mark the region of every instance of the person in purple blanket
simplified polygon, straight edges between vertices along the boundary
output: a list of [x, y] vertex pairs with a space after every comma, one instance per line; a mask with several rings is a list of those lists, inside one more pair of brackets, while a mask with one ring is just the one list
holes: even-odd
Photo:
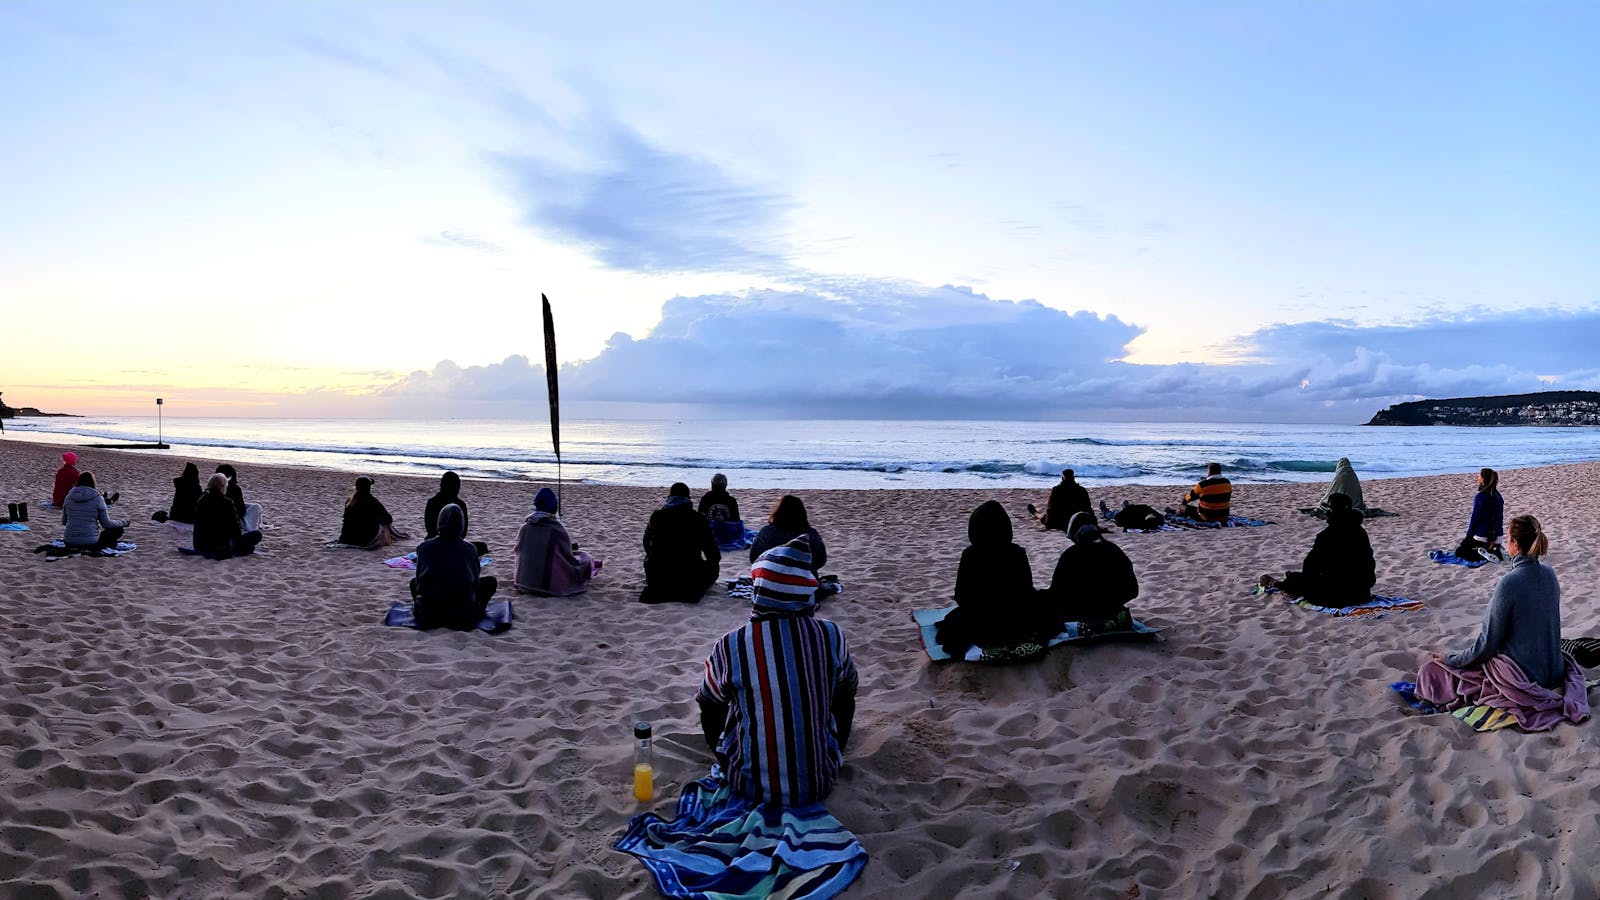
[[515, 587], [518, 591], [546, 596], [570, 596], [584, 592], [590, 580], [599, 568], [599, 563], [590, 554], [576, 549], [564, 525], [558, 517], [558, 497], [549, 487], [542, 487], [534, 498], [534, 510], [525, 520], [519, 531], [515, 547]]

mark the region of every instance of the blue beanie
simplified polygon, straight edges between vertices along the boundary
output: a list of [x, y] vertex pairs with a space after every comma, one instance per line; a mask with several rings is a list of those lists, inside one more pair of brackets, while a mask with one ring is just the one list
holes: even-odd
[[556, 493], [547, 487], [542, 487], [537, 493], [534, 499], [534, 508], [538, 511], [553, 514], [557, 512], [558, 500]]

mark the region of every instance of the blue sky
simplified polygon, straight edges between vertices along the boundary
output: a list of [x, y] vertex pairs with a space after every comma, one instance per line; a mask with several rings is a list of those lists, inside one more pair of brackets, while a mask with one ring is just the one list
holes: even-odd
[[999, 405], [1013, 414], [1362, 420], [1379, 406], [1416, 396], [1600, 386], [1585, 338], [1599, 335], [1600, 79], [1589, 57], [1600, 36], [1600, 8], [1584, 4], [1413, 3], [750, 4], [66, 3], [0, 4], [0, 197], [0, 296], [14, 340], [4, 385], [9, 401], [88, 411], [144, 410], [155, 391], [198, 413], [301, 414], [516, 406], [539, 349], [537, 294], [555, 301], [571, 397], [885, 414], [967, 415]]

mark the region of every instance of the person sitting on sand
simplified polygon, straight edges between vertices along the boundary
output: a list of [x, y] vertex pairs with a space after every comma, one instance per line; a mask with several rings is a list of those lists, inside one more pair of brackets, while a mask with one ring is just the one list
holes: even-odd
[[[424, 514], [425, 539], [438, 535], [437, 524], [438, 513], [444, 506], [452, 503], [461, 508], [463, 519], [463, 534], [470, 530], [470, 514], [466, 503], [460, 496], [460, 477], [452, 471], [447, 471], [441, 475], [439, 491], [426, 502]], [[473, 546], [478, 550], [480, 556], [488, 555], [487, 543], [472, 541]]]
[[62, 505], [63, 541], [69, 548], [95, 550], [115, 548], [129, 524], [127, 520], [111, 519], [106, 498], [97, 490], [93, 473], [85, 471], [79, 475], [75, 486], [67, 492]]
[[599, 566], [588, 553], [576, 549], [564, 525], [558, 517], [558, 497], [549, 487], [541, 487], [533, 501], [534, 511], [527, 516], [519, 531], [514, 549], [514, 586], [518, 591], [546, 596], [570, 596], [584, 592]]
[[969, 519], [967, 530], [970, 545], [961, 552], [953, 595], [957, 606], [938, 623], [936, 637], [942, 648], [953, 657], [962, 658], [970, 647], [1009, 647], [1023, 642], [1048, 640], [1057, 630], [1042, 609], [1032, 581], [1031, 568], [1026, 550], [1013, 542], [1011, 517], [997, 500], [989, 500], [976, 507]]
[[1092, 512], [1093, 507], [1086, 489], [1075, 481], [1074, 469], [1062, 469], [1060, 482], [1052, 488], [1045, 510], [1041, 514], [1032, 503], [1026, 505], [1027, 512], [1047, 529], [1066, 530], [1072, 516], [1079, 512]]
[[1332, 497], [1341, 493], [1350, 501], [1351, 507], [1358, 512], [1364, 513], [1365, 507], [1361, 484], [1348, 458], [1339, 458], [1336, 463], [1332, 482], [1318, 506], [1325, 510], [1330, 509]]
[[724, 521], [729, 522], [741, 520], [738, 502], [727, 490], [728, 480], [726, 474], [718, 473], [711, 478], [711, 489], [702, 496], [698, 505], [698, 511], [712, 522]]
[[643, 536], [645, 584], [639, 600], [646, 603], [684, 602], [697, 603], [717, 578], [722, 557], [707, 519], [694, 508], [687, 485], [679, 481], [671, 486], [666, 504], [652, 513]]
[[169, 510], [156, 512], [151, 517], [158, 522], [177, 522], [192, 525], [196, 520], [196, 509], [203, 491], [199, 478], [199, 471], [195, 463], [187, 462], [180, 476], [173, 478], [174, 494]]
[[419, 628], [445, 627], [460, 630], [472, 630], [484, 616], [487, 605], [497, 589], [497, 578], [480, 576], [480, 559], [475, 547], [463, 539], [466, 517], [460, 506], [447, 503], [438, 513], [436, 536], [423, 541], [417, 548], [415, 562], [417, 575], [409, 582], [413, 599], [413, 613]]
[[815, 580], [806, 536], [800, 536], [761, 555], [752, 566], [753, 612], [750, 622], [722, 636], [705, 662], [705, 675], [696, 695], [703, 735], [723, 767], [732, 793], [761, 804], [783, 808], [820, 802], [828, 796], [836, 782], [853, 723], [859, 679], [844, 634], [834, 622], [815, 617]]
[[1468, 560], [1486, 559], [1487, 552], [1502, 560], [1506, 557], [1500, 541], [1503, 534], [1503, 499], [1498, 491], [1498, 475], [1496, 471], [1487, 467], [1480, 470], [1477, 480], [1477, 489], [1466, 535], [1455, 551], [1457, 557]]
[[1513, 518], [1507, 543], [1511, 554], [1511, 570], [1499, 579], [1484, 615], [1479, 635], [1471, 647], [1451, 654], [1432, 653], [1417, 675], [1416, 697], [1448, 709], [1483, 704], [1510, 712], [1522, 728], [1531, 732], [1549, 729], [1564, 719], [1575, 723], [1587, 718], [1590, 712], [1583, 670], [1560, 646], [1560, 589], [1555, 571], [1538, 560], [1547, 553], [1548, 541], [1538, 520], [1530, 514]]
[[1317, 536], [1299, 571], [1288, 571], [1281, 580], [1271, 575], [1262, 575], [1258, 583], [1263, 587], [1273, 587], [1316, 606], [1335, 608], [1355, 606], [1369, 601], [1376, 580], [1374, 555], [1368, 536], [1363, 527], [1364, 515], [1352, 508], [1350, 498], [1340, 492], [1329, 496], [1328, 525]]
[[77, 469], [78, 453], [67, 451], [60, 454], [64, 464], [55, 472], [51, 504], [55, 508], [62, 508], [68, 493], [79, 484], [80, 471]]
[[753, 562], [764, 552], [787, 543], [802, 534], [808, 537], [812, 573], [816, 574], [826, 564], [827, 558], [826, 548], [819, 533], [810, 525], [806, 508], [801, 500], [793, 495], [784, 495], [777, 502], [769, 515], [769, 521], [760, 531], [749, 549], [749, 559]]
[[383, 505], [370, 491], [374, 481], [367, 476], [357, 477], [354, 493], [348, 498], [343, 513], [343, 524], [336, 542], [369, 550], [389, 545], [408, 536], [393, 526], [393, 518]]
[[217, 472], [211, 477], [205, 490], [197, 502], [193, 514], [193, 548], [198, 554], [214, 559], [224, 559], [252, 554], [263, 537], [260, 531], [243, 532], [232, 501], [227, 497], [228, 479], [224, 473]]
[[1185, 517], [1206, 522], [1227, 522], [1230, 516], [1231, 494], [1231, 482], [1221, 474], [1222, 468], [1221, 464], [1214, 462], [1208, 464], [1206, 477], [1194, 485], [1182, 498], [1180, 514]]
[[1083, 512], [1074, 515], [1067, 528], [1072, 543], [1059, 557], [1045, 601], [1054, 623], [1079, 622], [1083, 632], [1125, 630], [1132, 627], [1132, 617], [1125, 604], [1138, 596], [1138, 583], [1131, 561], [1120, 547], [1106, 540], [1092, 513]]

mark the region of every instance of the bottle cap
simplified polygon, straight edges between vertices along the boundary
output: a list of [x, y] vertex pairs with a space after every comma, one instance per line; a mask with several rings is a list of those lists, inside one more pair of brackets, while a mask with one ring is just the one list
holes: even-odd
[[649, 739], [652, 735], [652, 727], [650, 723], [642, 720], [634, 725], [634, 736], [638, 739]]

